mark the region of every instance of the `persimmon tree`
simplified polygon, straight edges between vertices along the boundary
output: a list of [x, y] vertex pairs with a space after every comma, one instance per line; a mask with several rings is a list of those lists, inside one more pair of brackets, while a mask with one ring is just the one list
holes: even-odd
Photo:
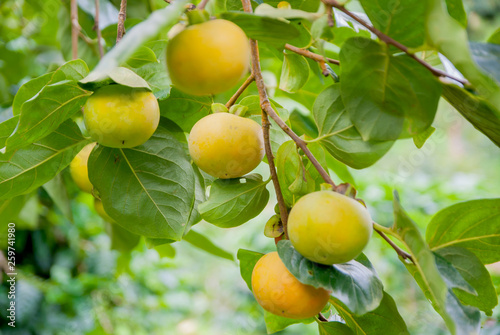
[[[78, 187], [95, 196], [95, 208], [111, 226], [110, 232], [114, 245], [125, 252], [134, 248], [142, 237], [150, 249], [184, 240], [220, 257], [232, 257], [195, 230], [201, 219], [222, 229], [240, 226], [260, 214], [270, 202], [269, 188], [275, 193], [275, 213], [262, 228], [266, 236], [275, 240], [277, 255], [241, 249], [237, 253], [242, 277], [264, 308], [267, 333], [275, 333], [294, 323], [318, 323], [319, 334], [409, 334], [393, 298], [387, 293], [370, 260], [361, 252], [374, 231], [398, 257], [452, 334], [480, 334], [482, 312], [490, 316], [498, 301], [492, 281], [484, 265], [500, 261], [500, 199], [469, 200], [438, 211], [423, 233], [404, 210], [398, 194], [394, 191], [394, 222], [372, 223], [363, 195], [341, 177], [345, 168], [367, 169], [390, 150], [395, 141], [412, 139], [419, 149], [434, 132], [432, 124], [442, 97], [479, 131], [500, 147], [500, 83], [489, 63], [473, 58], [478, 52], [488, 54], [489, 44], [469, 43], [466, 32], [467, 19], [461, 0], [429, 0], [419, 1], [359, 0], [364, 13], [353, 12], [338, 0], [292, 0], [288, 1], [212, 0], [193, 5], [184, 0], [173, 0], [141, 22], [126, 20], [127, 2], [122, 0], [116, 26], [99, 31], [99, 6], [96, 13], [97, 45], [93, 56], [86, 57], [80, 42], [85, 36], [78, 22], [77, 3], [73, 0], [70, 7], [71, 51], [65, 64], [22, 85], [13, 99], [11, 117], [0, 124], [0, 203], [7, 206], [53, 181], [68, 166]], [[274, 100], [276, 89], [311, 113], [305, 118], [291, 120], [289, 111]], [[280, 59], [281, 67], [278, 88], [265, 83], [266, 58]], [[312, 104], [300, 94], [313, 76], [320, 85], [307, 92], [315, 97]], [[269, 179], [251, 172], [263, 158], [269, 169]], [[287, 284], [295, 291], [304, 290], [304, 295], [287, 293]], [[258, 94], [249, 94], [247, 89], [255, 84]], [[229, 99], [220, 101], [227, 90]], [[15, 210], [5, 214], [15, 217]]]

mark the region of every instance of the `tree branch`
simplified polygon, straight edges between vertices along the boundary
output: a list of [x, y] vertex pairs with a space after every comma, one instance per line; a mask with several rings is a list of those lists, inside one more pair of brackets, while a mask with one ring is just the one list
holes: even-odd
[[341, 63], [339, 61], [331, 58], [324, 57], [318, 54], [312, 52], [308, 50], [299, 48], [289, 44], [285, 44], [285, 49], [289, 50], [306, 57], [316, 61], [317, 62], [327, 62], [338, 65]]
[[374, 230], [394, 249], [399, 256], [405, 260], [407, 259], [411, 261], [411, 262], [415, 264], [415, 263], [411, 255], [397, 246], [380, 228], [381, 226], [377, 224], [374, 221], [373, 226]]
[[274, 186], [279, 208], [280, 213], [280, 217], [283, 227], [283, 231], [286, 239], [288, 239], [288, 232], [287, 228], [288, 218], [288, 213], [283, 196], [281, 190], [274, 162], [274, 158], [271, 147], [270, 142], [270, 123], [267, 114], [262, 110], [262, 126], [265, 148], [266, 155], [268, 162], [272, 180]]
[[118, 17], [117, 32], [117, 36], [116, 43], [118, 43], [122, 38], [125, 33], [125, 29], [124, 24], [126, 18], [126, 14], [127, 0], [121, 0], [120, 9]]
[[[259, 94], [261, 108], [263, 112], [262, 116], [262, 120], [266, 149], [266, 153], [271, 171], [271, 175], [276, 193], [285, 235], [287, 237], [287, 224], [288, 214], [286, 209], [276, 173], [274, 162], [270, 146], [269, 137], [269, 123], [268, 116], [272, 118], [281, 128], [286, 133], [287, 133], [304, 152], [326, 183], [332, 185], [332, 189], [336, 190], [337, 187], [325, 169], [321, 165], [308, 148], [306, 142], [294, 133], [278, 115], [271, 106], [264, 83], [260, 67], [259, 51], [257, 41], [250, 39], [252, 62], [252, 72], [255, 79]], [[382, 232], [374, 228], [394, 249], [403, 259], [409, 259], [413, 262], [412, 257], [396, 245]], [[242, 0], [243, 7], [246, 12], [252, 12], [252, 8], [249, 0]], [[316, 55], [321, 57], [321, 61], [325, 62], [322, 56]]]
[[94, 25], [93, 29], [96, 31], [97, 35], [97, 39], [99, 51], [99, 55], [101, 59], [103, 57], [103, 53], [102, 38], [101, 31], [99, 25], [100, 4], [100, 0], [95, 0], [95, 8], [96, 6], [95, 12], [95, 16]]
[[470, 86], [470, 83], [466, 80], [452, 76], [441, 70], [435, 68], [409, 51], [408, 47], [400, 43], [389, 36], [383, 33], [374, 27], [370, 25], [362, 19], [353, 13], [348, 10], [341, 4], [335, 0], [322, 0], [325, 5], [334, 7], [338, 9], [362, 25], [374, 34], [381, 40], [386, 43], [392, 45], [401, 50], [426, 68], [434, 75], [438, 77], [447, 77], [459, 82], [465, 86]]
[[71, 0], [70, 7], [71, 32], [72, 50], [72, 58], [73, 60], [78, 58], [78, 37], [80, 30], [80, 26], [78, 22], [78, 7], [77, 0]]
[[[321, 165], [308, 148], [307, 143], [296, 134], [293, 131], [277, 114], [272, 107], [268, 98], [262, 75], [260, 67], [259, 54], [257, 42], [253, 40], [250, 40], [251, 46], [253, 74], [254, 74], [256, 83], [259, 93], [261, 109], [278, 124], [277, 125], [296, 142], [297, 146], [300, 147], [322, 177], [326, 183], [330, 184], [335, 191], [336, 186], [326, 170]], [[245, 3], [250, 7], [250, 13], [252, 9], [249, 0], [242, 0], [246, 12]]]
[[203, 10], [208, 2], [210, 0], [201, 0], [197, 7], [195, 7], [199, 10]]
[[226, 104], [226, 107], [229, 109], [236, 101], [239, 97], [254, 80], [255, 78], [253, 74], [254, 73], [252, 73], [241, 86], [237, 91], [230, 99]]
[[[283, 230], [286, 238], [288, 239], [287, 223], [288, 221], [288, 213], [282, 193], [275, 166], [274, 159], [271, 148], [269, 131], [270, 125], [268, 117], [268, 108], [272, 111], [279, 120], [281, 120], [274, 112], [270, 104], [265, 87], [264, 86], [260, 66], [260, 62], [257, 41], [250, 39], [251, 52], [252, 58], [252, 74], [255, 78], [255, 80], [259, 79], [261, 81], [257, 85], [259, 91], [259, 95], [262, 112], [262, 125], [264, 140], [266, 154], [273, 183], [280, 213], [280, 218], [283, 225]], [[242, 4], [245, 12], [252, 12], [252, 8], [249, 0], [242, 0]], [[262, 106], [269, 106], [265, 108]]]

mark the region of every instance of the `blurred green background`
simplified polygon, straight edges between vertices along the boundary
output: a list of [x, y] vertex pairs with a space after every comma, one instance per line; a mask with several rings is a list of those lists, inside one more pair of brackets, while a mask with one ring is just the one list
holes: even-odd
[[[209, 335], [266, 334], [263, 314], [240, 275], [237, 263], [210, 255], [185, 242], [174, 243], [173, 248], [148, 249], [143, 241], [129, 253], [112, 250], [105, 222], [94, 212], [92, 195], [80, 193], [70, 179], [68, 171], [64, 171], [59, 181], [68, 186], [73, 222], [63, 215], [44, 187], [18, 201], [22, 209], [16, 221], [17, 303], [17, 328], [6, 326], [7, 288], [4, 275], [0, 289], [0, 334], [97, 334], [140, 335], [144, 334]], [[398, 141], [388, 154], [372, 167], [365, 170], [349, 170], [360, 195], [368, 205], [374, 219], [382, 225], [392, 225], [392, 190], [399, 191], [403, 206], [424, 231], [430, 219], [438, 210], [458, 202], [474, 199], [498, 197], [500, 193], [500, 150], [483, 135], [477, 131], [443, 100], [435, 121], [436, 131], [420, 151], [411, 140]], [[7, 0], [0, 2], [0, 122], [10, 116], [13, 95], [23, 83], [56, 67], [70, 56], [69, 1]], [[394, 252], [375, 234], [366, 251], [385, 285], [386, 291], [392, 295], [412, 334], [447, 334], [443, 322], [425, 298]], [[274, 212], [275, 202], [272, 198], [268, 207], [261, 215], [240, 227], [223, 230], [202, 221], [193, 229], [210, 237], [214, 243], [234, 254], [241, 248], [264, 252], [274, 250], [274, 241], [263, 236], [264, 224]], [[263, 52], [263, 65], [267, 82], [275, 99], [290, 111], [294, 117], [307, 117], [307, 110], [313, 101], [307, 90], [317, 94], [323, 84], [313, 75], [300, 95], [301, 106], [293, 102], [277, 89], [281, 64], [278, 59]], [[495, 0], [465, 1], [469, 17], [470, 40], [484, 42], [500, 25], [500, 3]], [[80, 55], [91, 67], [97, 63], [98, 57], [92, 14], [93, 1], [80, 1], [79, 21], [86, 39], [80, 38]], [[128, 11], [129, 25], [146, 17], [152, 10], [165, 6], [165, 2], [158, 0], [130, 0]], [[101, 3], [101, 27], [105, 38], [113, 39], [118, 1]], [[484, 335], [500, 334], [500, 310], [497, 306], [493, 316], [485, 319]], [[317, 334], [317, 325], [292, 325], [280, 334]], [[500, 266], [490, 266], [496, 288], [500, 292]], [[6, 224], [0, 216], [0, 246], [5, 250]], [[268, 177], [268, 167], [263, 162], [257, 172]], [[215, 98], [221, 102], [227, 102], [229, 94]], [[247, 94], [256, 94], [253, 84]], [[360, 8], [354, 0], [351, 8]], [[15, 211], [16, 201], [9, 204]]]

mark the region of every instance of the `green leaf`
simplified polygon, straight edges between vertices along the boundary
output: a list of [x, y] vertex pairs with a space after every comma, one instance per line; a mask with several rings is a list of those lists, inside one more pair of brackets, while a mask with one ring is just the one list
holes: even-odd
[[148, 249], [156, 248], [159, 246], [167, 245], [173, 243], [177, 241], [170, 239], [153, 238], [145, 237], [145, 242]]
[[18, 149], [35, 142], [45, 137], [57, 129], [59, 125], [79, 111], [91, 93], [80, 88], [75, 81], [66, 80], [45, 86], [36, 96], [22, 105], [21, 112], [18, 125], [14, 133], [7, 139], [5, 144], [7, 151], [12, 151]]
[[46, 85], [50, 82], [55, 72], [51, 72], [38, 77], [33, 79], [25, 83], [20, 87], [15, 96], [12, 107], [14, 115], [19, 115], [21, 112], [21, 107], [23, 103], [32, 98]]
[[378, 307], [383, 297], [383, 287], [374, 270], [366, 257], [362, 255], [356, 260], [341, 264], [336, 264], [329, 266], [318, 264], [308, 260], [296, 251], [289, 240], [281, 240], [277, 246], [278, 252], [281, 259], [289, 271], [302, 283], [316, 287], [321, 287], [327, 290], [331, 291], [331, 295], [346, 305], [354, 313], [360, 315], [373, 310]]
[[140, 48], [147, 42], [154, 38], [164, 29], [176, 23], [178, 19], [185, 10], [186, 0], [178, 0], [162, 9], [154, 11], [147, 19], [136, 25], [124, 35], [123, 39], [110, 50], [100, 61], [93, 71], [85, 78], [81, 81], [82, 85], [97, 88], [109, 79], [115, 80], [118, 78], [122, 82], [116, 82], [126, 86], [137, 87], [132, 85], [143, 85], [139, 87], [147, 87], [136, 78], [132, 76], [124, 76], [120, 72], [121, 76], [115, 73], [117, 67], [123, 64]]
[[4, 147], [7, 139], [14, 131], [15, 130], [19, 120], [19, 116], [15, 116], [0, 123], [0, 147]]
[[162, 119], [159, 126], [154, 134], [147, 142], [140, 146], [128, 149], [115, 149], [98, 146], [94, 149], [89, 158], [89, 179], [99, 193], [105, 210], [116, 222], [132, 233], [158, 239], [169, 239], [177, 241], [181, 239], [188, 224], [195, 202], [195, 176], [185, 149], [185, 144], [181, 143], [174, 135], [180, 130], [167, 120]]
[[131, 232], [126, 229], [115, 223], [110, 223], [111, 237], [111, 249], [120, 251], [121, 252], [127, 252], [133, 250], [138, 244], [140, 240], [140, 236]]
[[496, 44], [500, 44], [500, 28], [499, 28], [488, 38], [487, 42], [489, 43]]
[[377, 140], [382, 141], [395, 140], [401, 136], [413, 136], [427, 129], [432, 123], [436, 112], [441, 91], [441, 85], [429, 71], [406, 55], [398, 56], [391, 55], [386, 45], [366, 38], [350, 38], [343, 46], [340, 53], [340, 59], [342, 71], [341, 93], [343, 101], [353, 123], [362, 136], [364, 140]]
[[71, 207], [71, 202], [68, 196], [68, 193], [65, 185], [63, 179], [60, 174], [49, 180], [49, 181], [43, 185], [43, 187], [58, 208], [62, 213], [68, 220], [73, 221], [73, 217]]
[[[352, 334], [373, 334], [396, 335], [402, 335], [409, 334], [405, 323], [398, 311], [396, 304], [390, 295], [383, 291], [383, 298], [378, 307], [374, 310], [362, 315], [357, 315], [353, 313], [342, 303], [337, 299], [331, 299], [330, 301], [340, 315], [346, 322], [349, 327], [353, 330]], [[334, 335], [338, 333], [330, 333]]]
[[425, 143], [435, 131], [436, 129], [432, 126], [428, 128], [428, 129], [421, 133], [416, 135], [413, 137], [413, 141], [416, 147], [420, 149], [421, 148], [422, 148]]
[[334, 172], [337, 176], [339, 178], [345, 183], [348, 183], [356, 187], [356, 183], [355, 180], [347, 166], [343, 163], [334, 158], [333, 156], [328, 153], [325, 156], [328, 168]]
[[500, 83], [500, 45], [486, 43], [470, 42], [470, 48], [471, 54], [476, 64], [486, 73], [487, 73], [498, 82]]
[[398, 1], [384, 0], [360, 0], [361, 4], [372, 23], [376, 28], [397, 41], [408, 47], [415, 48], [424, 44], [426, 35], [425, 26], [425, 10], [426, 8], [425, 1], [413, 0]]
[[443, 318], [448, 328], [452, 334], [476, 334], [480, 323], [479, 311], [477, 309], [462, 305], [458, 300], [441, 276], [435, 261], [434, 255], [425, 242], [420, 233], [416, 225], [409, 217], [399, 203], [399, 199], [397, 193], [394, 194], [394, 214], [395, 222], [392, 229], [396, 235], [405, 245], [407, 250], [411, 253], [414, 263], [408, 262], [404, 262], [404, 264], [419, 286], [425, 295], [431, 302], [433, 307]]
[[483, 263], [488, 264], [500, 261], [500, 199], [481, 199], [460, 203], [446, 208], [438, 212], [432, 219], [427, 228], [426, 239], [430, 247], [435, 251], [442, 248], [452, 246], [458, 246], [468, 249], [475, 254]]
[[0, 227], [5, 227], [5, 232], [1, 230], [2, 234], [0, 238], [0, 246], [3, 250], [7, 249], [7, 224], [11, 222], [15, 222], [20, 212], [28, 199], [28, 195], [23, 195], [5, 199], [0, 201]]
[[82, 135], [77, 125], [72, 120], [67, 120], [48, 136], [32, 144], [7, 154], [0, 154], [0, 199], [7, 199], [19, 195], [28, 193], [49, 181], [65, 168], [82, 148], [89, 143]]
[[78, 111], [91, 93], [81, 89], [75, 82], [88, 73], [87, 65], [82, 60], [74, 60], [63, 65], [49, 77], [47, 75], [34, 79], [32, 84], [27, 83], [23, 85], [24, 89], [20, 90], [20, 95], [15, 101], [18, 107], [16, 113], [20, 113], [19, 122], [15, 131], [6, 141], [5, 144], [7, 151], [12, 151], [34, 142], [43, 138], [59, 127], [58, 126]]
[[257, 216], [264, 209], [268, 202], [269, 198], [269, 192], [266, 187], [268, 181], [263, 181], [261, 176], [257, 174], [252, 174], [236, 179], [218, 179], [213, 182], [211, 186], [209, 199], [198, 206], [198, 210], [204, 220], [222, 228], [229, 228], [238, 226]]
[[369, 166], [373, 164], [384, 155], [393, 145], [392, 141], [383, 142], [375, 141], [364, 141], [356, 128], [353, 124], [343, 103], [340, 93], [340, 84], [335, 84], [328, 87], [318, 95], [313, 107], [313, 114], [319, 130], [319, 136], [316, 140], [334, 157], [338, 160], [354, 168], [361, 169]]
[[219, 257], [233, 261], [234, 259], [233, 254], [221, 248], [216, 245], [205, 236], [191, 229], [183, 238], [183, 239], [196, 247], [201, 249], [215, 256]]
[[346, 324], [339, 322], [320, 322], [319, 324], [318, 322], [319, 335], [355, 335], [355, 334]]
[[138, 68], [144, 65], [151, 63], [158, 63], [158, 61], [154, 52], [154, 51], [149, 48], [145, 46], [141, 46], [143, 47], [138, 48], [134, 53], [127, 61], [127, 65], [131, 66], [133, 68]]
[[279, 86], [280, 89], [290, 93], [293, 93], [301, 89], [306, 83], [308, 79], [309, 75], [309, 67], [308, 63], [304, 57], [300, 55], [292, 53], [286, 53], [284, 57]]
[[299, 36], [299, 31], [293, 26], [280, 20], [268, 17], [248, 13], [234, 12], [221, 13], [220, 18], [231, 21], [237, 25], [243, 30], [245, 31], [246, 35], [250, 38], [272, 44], [284, 44]]
[[458, 289], [469, 294], [473, 295], [477, 295], [476, 290], [465, 280], [457, 269], [449, 262], [444, 258], [438, 254], [434, 253], [436, 265], [443, 279], [448, 287], [454, 289]]
[[471, 286], [478, 294], [471, 294], [464, 290], [453, 289], [455, 294], [462, 304], [474, 306], [485, 312], [488, 315], [492, 316], [492, 310], [498, 303], [498, 298], [489, 273], [478, 257], [473, 253], [464, 248], [458, 247], [448, 247], [436, 250], [437, 254], [447, 260]]
[[157, 41], [153, 41], [145, 44], [145, 46], [153, 51], [157, 60], [158, 61], [145, 64], [138, 68], [133, 69], [133, 71], [146, 81], [151, 88], [157, 99], [162, 100], [168, 97], [171, 89], [171, 81], [169, 77], [168, 71], [165, 70], [166, 62], [166, 51], [167, 41], [163, 40], [159, 40]]
[[173, 121], [184, 131], [189, 133], [196, 122], [210, 113], [211, 107], [213, 100], [211, 96], [194, 96], [184, 93], [176, 88], [172, 87], [168, 98], [159, 102], [160, 110], [161, 115]]
[[467, 28], [467, 15], [464, 8], [463, 1], [461, 0], [446, 0], [447, 12], [448, 10], [449, 15], [457, 21], [465, 28]]
[[195, 200], [192, 213], [189, 219], [188, 225], [188, 229], [202, 220], [202, 218], [198, 210], [199, 205], [207, 200], [206, 193], [207, 183], [210, 180], [206, 180], [205, 177], [199, 168], [192, 162], [192, 166], [195, 176]]
[[151, 88], [147, 82], [133, 71], [127, 68], [123, 67], [115, 67], [115, 68], [101, 72], [93, 71], [86, 77], [83, 80], [79, 81], [79, 85], [85, 89], [88, 90], [94, 91], [101, 87], [110, 85], [111, 84], [117, 84], [130, 87], [137, 88], [143, 88], [151, 91]]
[[255, 266], [258, 261], [264, 254], [248, 250], [243, 249], [239, 249], [237, 254], [237, 258], [240, 263], [240, 272], [241, 276], [246, 283], [249, 289], [252, 291], [251, 278], [253, 270]]
[[333, 39], [330, 41], [334, 44], [340, 47], [342, 47], [345, 42], [349, 39], [353, 37], [359, 37], [370, 38], [371, 36], [370, 32], [366, 30], [360, 29], [356, 31], [350, 27], [334, 27], [333, 29], [332, 27]]
[[299, 198], [309, 193], [319, 190], [321, 184], [324, 181], [315, 168], [305, 157], [304, 159], [298, 154], [298, 149], [294, 141], [287, 141], [280, 146], [276, 155], [275, 162], [278, 173], [278, 178], [285, 202], [288, 207], [292, 207]]
[[483, 98], [475, 95], [455, 85], [449, 84], [443, 84], [443, 97], [477, 129], [487, 136], [487, 137], [500, 148], [500, 110], [491, 105]]
[[313, 41], [311, 33], [309, 29], [310, 24], [309, 21], [301, 19], [303, 20], [291, 20], [290, 23], [291, 28], [295, 28], [299, 32], [298, 36], [290, 40], [286, 41], [288, 43], [299, 48], [307, 48], [311, 46]]
[[170, 244], [162, 244], [164, 245], [156, 246], [154, 249], [158, 252], [159, 256], [163, 258], [163, 257], [174, 258], [176, 254], [176, 249]]
[[294, 324], [303, 323], [308, 324], [314, 322], [315, 320], [314, 318], [302, 319], [291, 319], [283, 317], [276, 315], [264, 310], [264, 319], [266, 326], [267, 334], [272, 334], [282, 330], [289, 326]]
[[[457, 21], [450, 17], [442, 5], [442, 0], [427, 0], [426, 23], [426, 27], [428, 39], [428, 43], [432, 46], [453, 63], [453, 64], [479, 93], [491, 106], [500, 106], [500, 87], [498, 83], [480, 69], [475, 63], [470, 53], [469, 47], [469, 43], [466, 29]], [[497, 110], [496, 116], [500, 115]]]

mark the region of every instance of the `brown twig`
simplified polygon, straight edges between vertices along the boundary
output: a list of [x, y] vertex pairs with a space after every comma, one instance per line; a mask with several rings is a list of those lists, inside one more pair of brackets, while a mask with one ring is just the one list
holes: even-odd
[[411, 255], [400, 248], [386, 235], [381, 231], [374, 227], [374, 230], [391, 246], [397, 253], [400, 257], [406, 260], [407, 259], [414, 263], [414, 261]]
[[203, 10], [208, 2], [210, 0], [201, 0], [197, 7], [195, 7], [199, 10]]
[[71, 0], [70, 7], [71, 32], [72, 50], [72, 59], [77, 59], [78, 57], [78, 37], [80, 30], [80, 26], [78, 23], [78, 7], [77, 0]]
[[117, 32], [117, 36], [116, 43], [118, 43], [122, 38], [125, 33], [125, 29], [124, 24], [126, 18], [126, 14], [127, 0], [121, 0], [120, 9], [118, 17]]
[[333, 14], [333, 10], [331, 5], [329, 5], [325, 4], [327, 17], [329, 27], [333, 27], [335, 23], [334, 24]]
[[254, 80], [255, 78], [253, 74], [253, 72], [245, 81], [232, 97], [230, 99], [226, 104], [226, 107], [229, 109], [236, 101], [239, 97]]
[[318, 54], [312, 52], [308, 50], [299, 48], [289, 44], [285, 44], [285, 49], [289, 50], [296, 53], [311, 59], [317, 62], [326, 62], [324, 61], [334, 64], [339, 65], [340, 63], [339, 61], [331, 58], [324, 57]]
[[435, 68], [409, 51], [408, 47], [404, 45], [378, 30], [353, 13], [348, 10], [341, 4], [335, 0], [322, 0], [324, 4], [334, 7], [338, 9], [362, 25], [378, 37], [382, 41], [390, 45], [392, 45], [401, 50], [426, 68], [434, 75], [438, 77], [447, 77], [459, 82], [465, 86], [470, 86], [470, 83], [466, 80], [452, 76], [441, 70]]
[[280, 218], [283, 226], [283, 230], [285, 238], [288, 239], [287, 223], [288, 221], [288, 213], [283, 196], [281, 190], [274, 162], [274, 158], [271, 147], [270, 142], [270, 123], [267, 114], [262, 110], [262, 126], [265, 148], [266, 155], [273, 183], [275, 190], [279, 208], [280, 214]]
[[95, 0], [95, 8], [96, 6], [95, 12], [95, 16], [94, 25], [93, 29], [96, 31], [97, 35], [97, 40], [100, 58], [104, 57], [103, 56], [103, 52], [102, 39], [101, 31], [99, 25], [100, 4], [100, 0]]

